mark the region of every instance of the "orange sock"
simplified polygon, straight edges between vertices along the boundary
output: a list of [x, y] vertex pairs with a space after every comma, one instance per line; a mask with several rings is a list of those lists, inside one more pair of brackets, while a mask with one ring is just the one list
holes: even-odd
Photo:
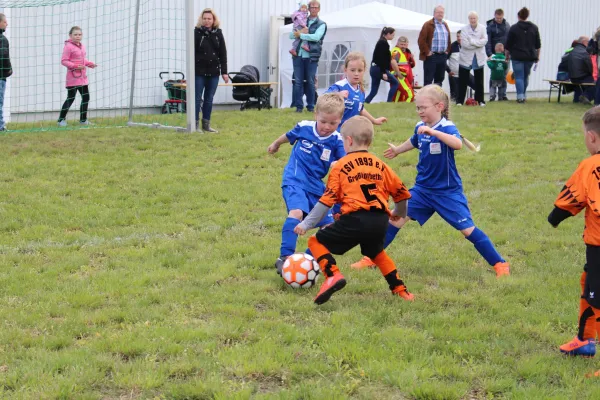
[[395, 265], [392, 259], [387, 255], [385, 251], [381, 251], [376, 257], [372, 259], [377, 266], [388, 283], [389, 287], [392, 291], [402, 285], [405, 288], [404, 282], [401, 280]]
[[316, 259], [321, 269], [326, 277], [330, 277], [340, 272], [337, 266], [335, 258], [331, 254], [327, 248], [318, 241], [314, 235], [309, 238], [308, 242], [308, 246], [315, 259]]

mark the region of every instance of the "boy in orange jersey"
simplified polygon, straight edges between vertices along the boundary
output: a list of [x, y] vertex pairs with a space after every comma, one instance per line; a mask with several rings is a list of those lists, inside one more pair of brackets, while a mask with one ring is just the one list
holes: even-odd
[[[315, 304], [322, 304], [328, 301], [335, 292], [345, 287], [346, 281], [339, 270], [332, 254], [343, 254], [360, 244], [362, 254], [372, 258], [386, 280], [393, 294], [407, 300], [413, 300], [414, 296], [408, 292], [396, 269], [394, 262], [387, 256], [383, 246], [389, 218], [398, 219], [406, 216], [407, 204], [410, 194], [398, 176], [382, 161], [368, 151], [374, 135], [373, 125], [367, 118], [360, 116], [351, 117], [342, 127], [341, 133], [347, 155], [342, 158], [331, 168], [325, 192], [306, 218], [293, 231], [301, 235], [318, 223], [330, 208], [337, 203], [341, 203], [341, 217], [333, 224], [311, 236], [308, 241], [309, 249], [319, 264], [326, 278], [314, 300]], [[390, 212], [388, 206], [388, 200], [391, 195], [395, 203], [395, 209]]]
[[560, 351], [566, 354], [574, 356], [593, 357], [596, 351], [595, 341], [597, 330], [597, 320], [600, 316], [600, 165], [600, 107], [596, 107], [586, 112], [583, 117], [583, 128], [586, 147], [591, 156], [582, 161], [576, 170], [563, 187], [555, 203], [555, 207], [548, 217], [550, 224], [555, 227], [563, 220], [580, 212], [585, 208], [585, 224], [583, 238], [586, 245], [586, 262], [581, 279], [582, 294], [580, 300], [579, 323], [578, 335], [571, 341], [559, 347]]

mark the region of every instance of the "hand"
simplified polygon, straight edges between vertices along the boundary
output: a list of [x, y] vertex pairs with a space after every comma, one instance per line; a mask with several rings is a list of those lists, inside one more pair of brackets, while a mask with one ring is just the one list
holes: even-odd
[[417, 131], [418, 134], [428, 135], [432, 135], [433, 131], [430, 127], [423, 125], [419, 127]]
[[433, 53], [434, 52], [430, 51], [429, 52], [427, 55], [428, 57], [433, 55]]
[[268, 147], [268, 149], [267, 150], [269, 154], [274, 154], [278, 151], [280, 146], [278, 143], [274, 142]]
[[385, 117], [380, 117], [375, 119], [374, 118], [373, 124], [376, 125], [381, 125], [386, 122], [387, 122], [387, 118]]
[[225, 83], [229, 83], [229, 78], [227, 74], [223, 74], [222, 76], [222, 80], [223, 79]]
[[81, 70], [85, 69], [85, 66], [81, 65], [79, 65], [75, 67], [74, 70]]
[[336, 213], [334, 214], [333, 215], [334, 221], [338, 221], [340, 219], [341, 215], [341, 213]]
[[455, 73], [453, 72], [449, 72], [449, 76], [454, 77], [455, 75]]
[[384, 153], [384, 157], [390, 159], [391, 159], [395, 158], [398, 154], [398, 147], [400, 146], [396, 146], [390, 143], [388, 143], [389, 147]]
[[92, 62], [89, 66], [89, 68], [92, 68], [93, 69], [97, 67], [97, 64], [93, 63]]
[[299, 38], [301, 34], [301, 31], [294, 31], [294, 33], [293, 33], [296, 38]]
[[306, 232], [306, 230], [302, 228], [301, 224], [298, 224], [294, 229], [294, 233], [296, 233], [298, 235], [304, 235]]
[[309, 32], [307, 27], [305, 27], [301, 29], [300, 32], [304, 34], [308, 34]]
[[391, 215], [389, 219], [392, 221], [398, 221], [402, 218], [399, 214], [398, 216], [397, 210], [398, 209], [394, 208], [391, 213]]
[[343, 98], [348, 98], [349, 94], [349, 91], [347, 90], [343, 90], [339, 92], [340, 96], [341, 94]]

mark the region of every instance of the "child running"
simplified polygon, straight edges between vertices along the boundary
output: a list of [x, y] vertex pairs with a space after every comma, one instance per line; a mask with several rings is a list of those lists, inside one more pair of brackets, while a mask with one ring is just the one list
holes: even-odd
[[[326, 93], [318, 98], [315, 113], [315, 121], [301, 121], [290, 131], [277, 138], [268, 148], [268, 153], [273, 154], [278, 151], [281, 144], [290, 143], [293, 147], [287, 164], [284, 170], [282, 182], [282, 192], [288, 215], [283, 225], [280, 255], [275, 262], [275, 266], [279, 275], [287, 257], [295, 253], [298, 235], [294, 232], [294, 228], [305, 217], [318, 201], [325, 191], [325, 186], [322, 180], [328, 173], [333, 162], [345, 156], [344, 144], [337, 130], [344, 112], [344, 100], [338, 93]], [[330, 211], [319, 221], [314, 225], [320, 227], [333, 223], [333, 217]]]
[[[309, 249], [319, 264], [326, 278], [314, 300], [319, 305], [327, 302], [335, 292], [345, 287], [346, 281], [340, 271], [332, 254], [343, 254], [360, 244], [362, 254], [372, 258], [385, 278], [393, 294], [410, 301], [414, 299], [399, 276], [394, 263], [385, 252], [383, 245], [389, 217], [396, 219], [406, 216], [406, 202], [411, 196], [399, 177], [382, 161], [368, 151], [374, 135], [372, 123], [365, 117], [355, 116], [347, 121], [341, 129], [345, 151], [349, 153], [334, 165], [329, 175], [326, 191], [303, 222], [295, 226], [294, 233], [303, 234], [321, 221], [335, 203], [341, 203], [341, 217], [332, 225], [319, 231], [308, 240]], [[391, 214], [388, 208], [388, 200], [391, 195], [395, 203], [395, 207]]]
[[[554, 228], [567, 218], [573, 216], [585, 209], [585, 220], [583, 236], [583, 240], [586, 245], [586, 262], [580, 281], [581, 289], [578, 330], [576, 337], [572, 341], [560, 346], [560, 352], [574, 356], [593, 357], [596, 352], [595, 337], [600, 331], [600, 324], [598, 320], [600, 316], [600, 212], [596, 203], [600, 202], [600, 107], [596, 107], [587, 111], [583, 117], [583, 127], [585, 144], [590, 156], [581, 162], [572, 176], [568, 179], [555, 202], [555, 207], [548, 217], [548, 221]], [[599, 378], [600, 370], [593, 375]]]
[[375, 125], [380, 125], [388, 120], [384, 117], [375, 118], [364, 108], [365, 98], [365, 89], [364, 74], [366, 70], [366, 60], [363, 54], [359, 52], [350, 52], [345, 59], [344, 68], [344, 72], [345, 78], [333, 84], [327, 91], [327, 93], [332, 92], [340, 93], [345, 98], [345, 108], [343, 117], [338, 130], [339, 131], [345, 122], [352, 117], [358, 115], [364, 116]]
[[[391, 221], [386, 234], [385, 248], [391, 243], [402, 226], [409, 220], [416, 220], [422, 226], [436, 212], [448, 223], [463, 234], [494, 269], [497, 277], [511, 274], [509, 265], [497, 251], [488, 236], [474, 224], [463, 189], [461, 180], [455, 164], [454, 151], [462, 148], [462, 138], [456, 126], [449, 119], [449, 97], [439, 85], [428, 85], [419, 91], [416, 97], [416, 107], [421, 121], [416, 125], [413, 136], [399, 146], [390, 145], [383, 155], [389, 159], [415, 148], [419, 148], [419, 158], [415, 185], [410, 191], [412, 196], [408, 206], [408, 216], [398, 221]], [[351, 266], [354, 268], [372, 267], [375, 263], [369, 258], [364, 258]]]

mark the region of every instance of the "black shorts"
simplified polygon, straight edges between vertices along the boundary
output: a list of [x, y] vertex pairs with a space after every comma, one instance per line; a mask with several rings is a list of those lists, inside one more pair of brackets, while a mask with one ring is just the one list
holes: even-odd
[[584, 269], [587, 273], [584, 289], [582, 297], [585, 298], [590, 305], [596, 308], [600, 308], [600, 247], [598, 246], [586, 245], [586, 264]]
[[333, 254], [342, 255], [354, 247], [360, 245], [362, 254], [373, 259], [384, 249], [385, 236], [387, 231], [389, 218], [388, 214], [382, 211], [368, 211], [364, 210], [342, 215], [338, 221], [331, 225], [318, 231], [316, 235], [317, 240], [322, 244]]

